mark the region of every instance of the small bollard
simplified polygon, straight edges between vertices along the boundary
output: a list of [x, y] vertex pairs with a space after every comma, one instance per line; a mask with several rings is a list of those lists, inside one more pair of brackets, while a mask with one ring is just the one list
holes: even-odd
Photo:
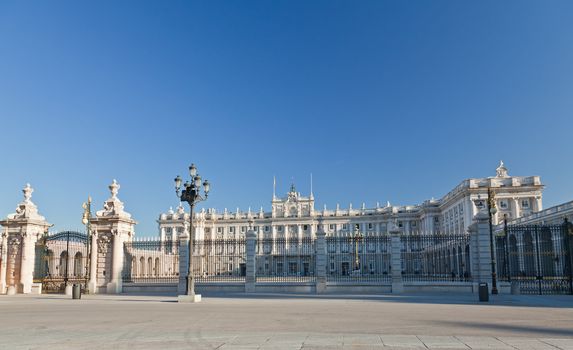
[[81, 285], [79, 284], [74, 284], [73, 286], [72, 295], [72, 299], [81, 299]]
[[479, 301], [482, 302], [487, 302], [489, 301], [488, 284], [486, 283], [479, 283], [478, 291], [479, 297]]

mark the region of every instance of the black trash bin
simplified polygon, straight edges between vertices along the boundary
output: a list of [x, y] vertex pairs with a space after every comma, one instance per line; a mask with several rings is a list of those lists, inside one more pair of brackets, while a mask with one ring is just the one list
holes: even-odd
[[487, 302], [489, 301], [488, 284], [486, 283], [479, 283], [479, 290], [478, 288], [479, 296], [479, 301], [482, 302]]
[[72, 294], [72, 299], [81, 299], [81, 285], [79, 284], [75, 284], [73, 285]]

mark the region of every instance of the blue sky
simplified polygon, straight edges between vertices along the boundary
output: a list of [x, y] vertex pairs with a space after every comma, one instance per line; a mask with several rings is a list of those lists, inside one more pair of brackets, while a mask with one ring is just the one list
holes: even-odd
[[309, 173], [313, 173], [317, 207], [366, 203], [370, 208], [377, 203], [414, 204], [433, 197], [439, 198], [465, 178], [491, 176], [502, 158], [513, 175], [540, 175], [545, 184], [544, 207], [573, 199], [573, 137], [573, 1], [166, 1], [30, 2], [3, 0], [0, 4], [0, 148], [3, 154], [0, 175], [0, 216], [10, 214], [21, 199], [20, 189], [29, 181], [36, 190], [33, 197], [43, 215], [59, 229], [81, 227], [81, 204], [90, 193], [98, 210], [109, 195], [107, 186], [115, 177], [122, 185], [119, 196], [138, 222], [137, 235], [155, 235], [157, 215], [178, 203], [172, 181], [176, 174], [186, 175], [188, 165], [195, 161], [201, 174], [212, 182], [212, 193], [206, 206], [220, 209], [270, 207], [273, 174], [277, 176], [278, 193], [286, 193], [292, 176], [300, 192], [309, 192]]

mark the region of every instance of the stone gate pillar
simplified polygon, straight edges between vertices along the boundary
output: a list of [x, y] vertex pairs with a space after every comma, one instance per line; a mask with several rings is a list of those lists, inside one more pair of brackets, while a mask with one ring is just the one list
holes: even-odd
[[486, 209], [484, 210], [480, 210], [474, 217], [474, 222], [467, 228], [470, 235], [470, 253], [472, 264], [472, 268], [471, 268], [474, 285], [474, 291], [477, 292], [479, 282], [487, 282], [490, 293], [492, 286], [492, 279], [491, 270], [492, 266], [490, 241], [489, 234], [489, 217]]
[[316, 234], [316, 287], [316, 293], [318, 294], [325, 293], [327, 288], [326, 281], [326, 267], [327, 263], [326, 248], [326, 233], [324, 229], [324, 223], [321, 217], [318, 221], [318, 228]]
[[[2, 250], [0, 274], [0, 293], [4, 293], [8, 290], [25, 294], [32, 293], [35, 261], [35, 245], [39, 237], [46, 233], [48, 229], [51, 225], [38, 212], [37, 206], [31, 200], [32, 194], [34, 190], [28, 183], [23, 190], [24, 197], [24, 201], [19, 204], [15, 213], [11, 214], [4, 220], [0, 221], [0, 225], [4, 227], [4, 231], [2, 235]], [[39, 285], [35, 292], [41, 293]]]
[[391, 272], [392, 294], [399, 294], [404, 292], [404, 288], [402, 276], [401, 246], [400, 236], [402, 232], [396, 225], [392, 225], [389, 229], [389, 233], [391, 237], [391, 244], [390, 249], [391, 253], [390, 260]]
[[0, 237], [0, 294], [6, 294], [6, 282], [7, 262], [7, 240], [8, 234], [7, 232], [3, 232]]
[[252, 220], [249, 220], [249, 228], [246, 235], [246, 265], [245, 288], [245, 293], [251, 293], [255, 292], [256, 270], [256, 246], [257, 236], [252, 226], [253, 222]]
[[190, 254], [189, 253], [189, 241], [190, 237], [188, 233], [188, 229], [189, 225], [185, 224], [186, 229], [183, 234], [179, 235], [179, 274], [178, 291], [178, 295], [185, 295], [187, 291], [187, 281], [186, 277], [188, 272], [188, 266]]
[[92, 231], [96, 233], [92, 238], [97, 244], [92, 245], [92, 254], [94, 254], [93, 250], [97, 248], [97, 258], [91, 262], [97, 266], [91, 266], [92, 275], [95, 267], [95, 281], [93, 275], [89, 277], [93, 292], [98, 293], [116, 294], [122, 292], [122, 275], [124, 267], [124, 242], [131, 241], [135, 233], [135, 226], [137, 222], [131, 218], [131, 214], [124, 211], [124, 205], [117, 196], [120, 186], [115, 179], [109, 187], [111, 193], [111, 197], [105, 201], [103, 210], [97, 211], [90, 224]]

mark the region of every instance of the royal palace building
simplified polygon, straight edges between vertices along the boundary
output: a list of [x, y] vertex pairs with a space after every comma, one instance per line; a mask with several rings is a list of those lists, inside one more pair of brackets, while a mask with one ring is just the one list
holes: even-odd
[[[202, 240], [245, 237], [250, 221], [257, 236], [265, 238], [294, 238], [315, 237], [318, 221], [322, 220], [327, 236], [342, 236], [352, 234], [357, 230], [363, 235], [379, 235], [387, 233], [391, 225], [395, 224], [406, 234], [465, 234], [473, 218], [482, 206], [486, 206], [489, 188], [493, 194], [498, 211], [493, 220], [494, 225], [500, 223], [506, 215], [509, 219], [513, 220], [542, 210], [542, 192], [544, 187], [539, 176], [510, 176], [504, 164], [500, 161], [495, 176], [483, 178], [473, 178], [465, 180], [440, 199], [425, 200], [422, 204], [401, 206], [387, 204], [383, 206], [377, 205], [373, 208], [367, 208], [364, 203], [358, 209], [353, 207], [329, 209], [325, 206], [321, 209], [315, 208], [315, 198], [312, 192], [307, 196], [300, 195], [293, 184], [285, 197], [278, 197], [273, 193], [270, 211], [264, 211], [262, 207], [259, 211], [234, 211], [210, 209], [204, 209], [194, 215], [195, 239]], [[160, 215], [158, 221], [161, 240], [176, 241], [179, 235], [188, 232], [188, 214], [180, 204], [175, 211], [171, 210]]]

